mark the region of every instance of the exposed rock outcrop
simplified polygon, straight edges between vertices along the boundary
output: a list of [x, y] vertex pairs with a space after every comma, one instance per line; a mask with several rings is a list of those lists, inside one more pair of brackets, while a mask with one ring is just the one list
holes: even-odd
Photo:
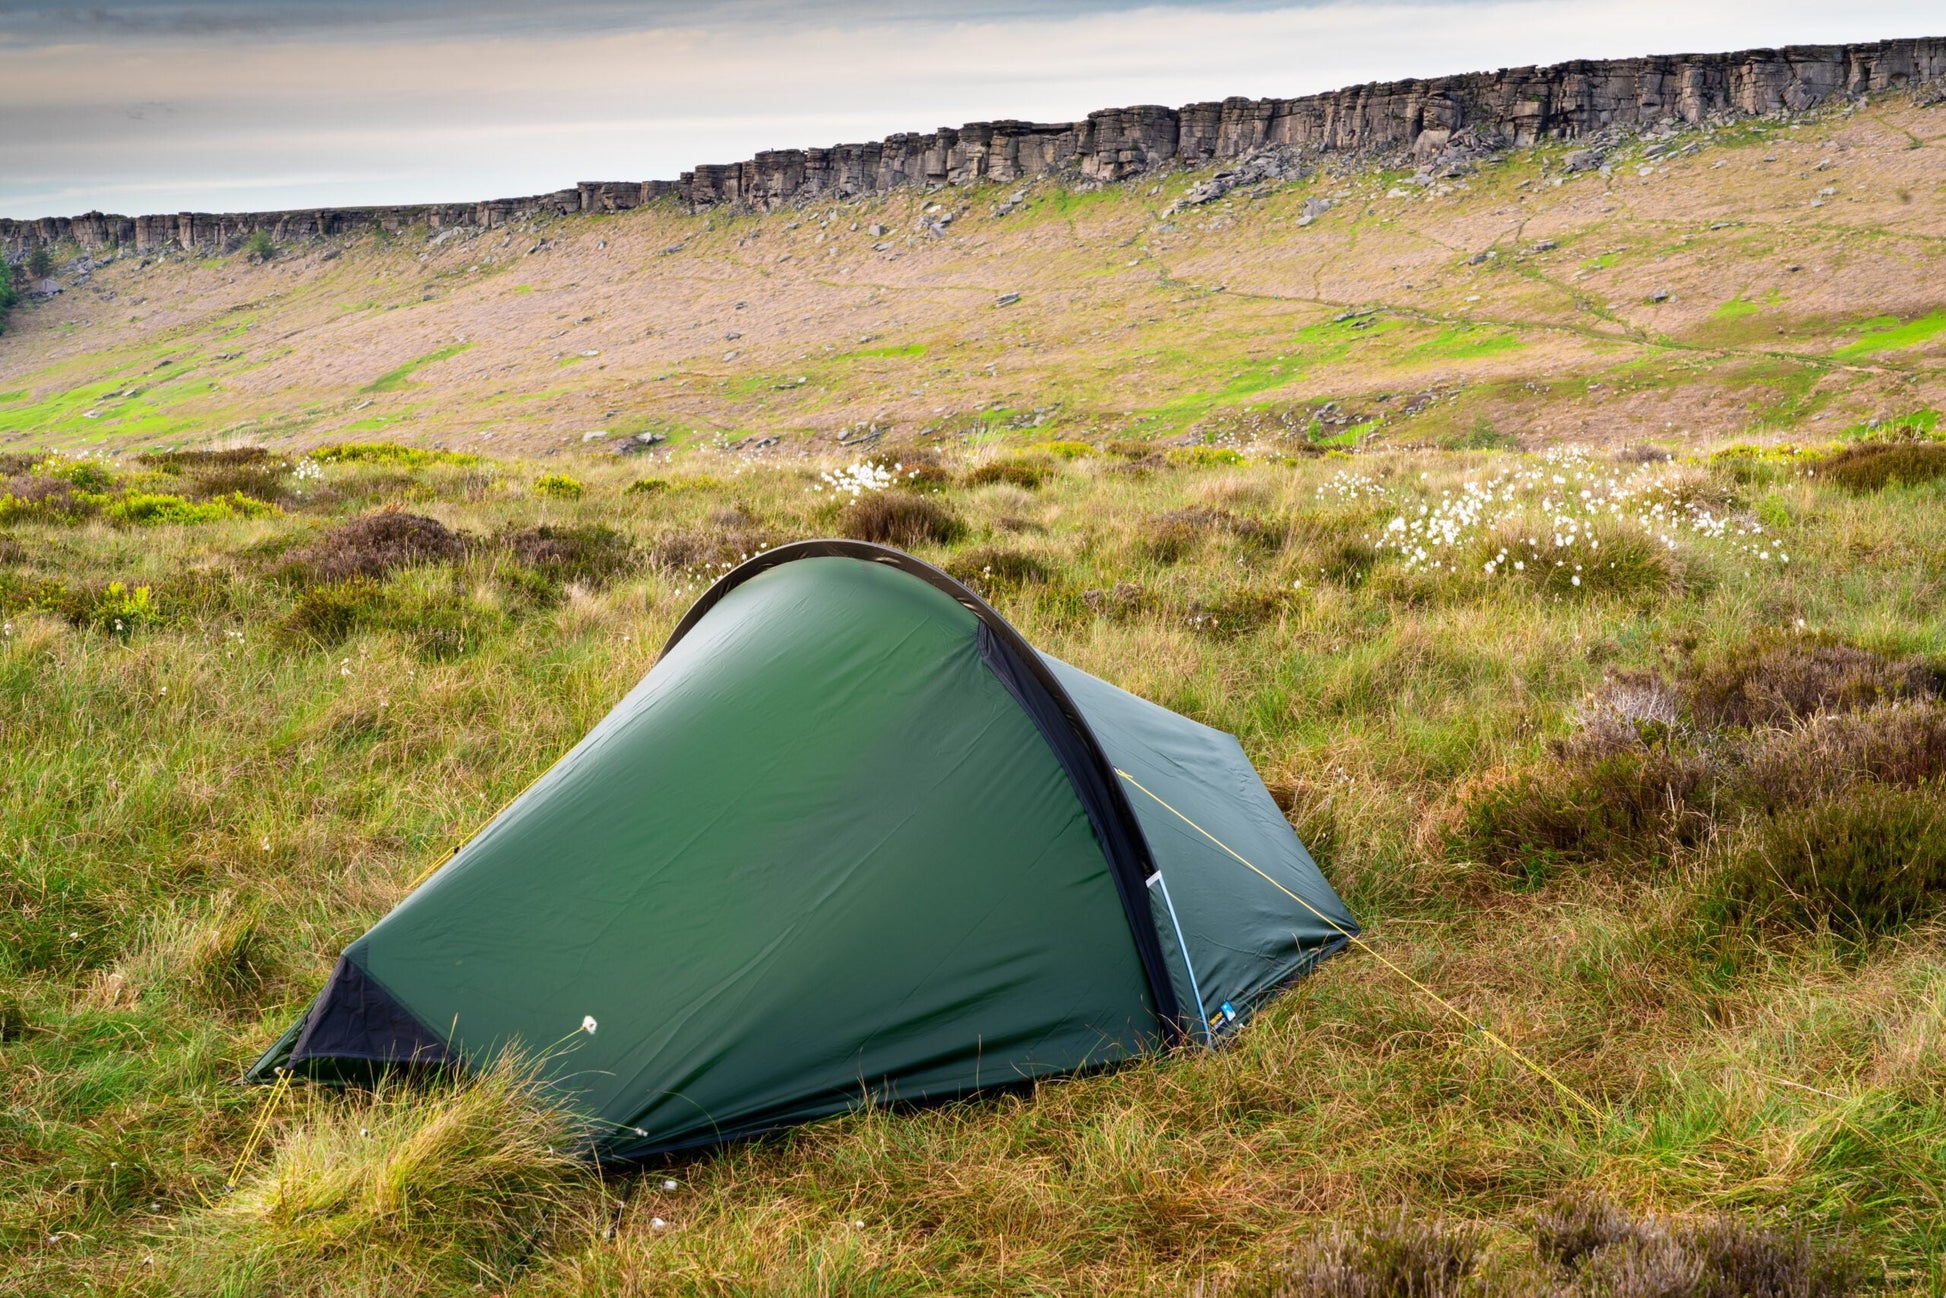
[[767, 209], [818, 199], [850, 199], [907, 187], [1012, 181], [1062, 171], [1088, 181], [1112, 182], [1166, 167], [1276, 156], [1287, 170], [1304, 153], [1391, 152], [1409, 156], [1428, 175], [1449, 174], [1495, 148], [1590, 136], [1669, 122], [1699, 124], [1719, 117], [1801, 111], [1830, 101], [1946, 79], [1946, 36], [1867, 43], [1589, 61], [1356, 86], [1312, 96], [1105, 109], [1074, 123], [986, 122], [860, 144], [766, 151], [742, 163], [699, 166], [675, 181], [585, 183], [556, 193], [487, 202], [218, 215], [199, 213], [130, 217], [100, 214], [0, 223], [0, 249], [15, 259], [36, 245], [77, 245], [86, 252], [125, 248], [140, 252], [231, 247], [259, 229], [291, 242], [377, 230], [499, 226], [536, 216], [622, 210], [671, 196], [694, 212], [722, 205]]

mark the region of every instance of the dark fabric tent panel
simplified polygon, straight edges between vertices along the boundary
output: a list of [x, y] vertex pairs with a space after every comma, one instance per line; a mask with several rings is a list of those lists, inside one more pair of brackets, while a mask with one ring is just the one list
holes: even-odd
[[[1118, 688], [1057, 659], [1042, 655], [1082, 713], [1111, 761], [1150, 792], [1123, 781], [1159, 874], [1156, 923], [1166, 933], [1179, 925], [1183, 941], [1166, 945], [1186, 953], [1186, 966], [1177, 971], [1182, 1004], [1201, 1003], [1205, 1020], [1218, 1032], [1242, 1019], [1260, 999], [1297, 976], [1357, 931], [1355, 920], [1322, 875], [1268, 792], [1236, 739]], [[1217, 845], [1220, 841], [1270, 878], [1261, 877]], [[1294, 901], [1278, 884], [1304, 900]]]
[[1117, 1059], [1143, 1048], [1159, 1031], [1127, 919], [1087, 816], [1039, 732], [980, 659], [974, 615], [939, 591], [889, 566], [813, 558], [758, 575], [730, 593], [574, 751], [348, 952], [348, 965], [380, 983], [424, 1021], [449, 1027], [457, 1054], [476, 1062], [510, 1041], [561, 1052], [553, 1069], [581, 1104], [620, 1131], [617, 1153], [731, 1136], [844, 1109], [868, 1091], [890, 1099], [924, 1099]]

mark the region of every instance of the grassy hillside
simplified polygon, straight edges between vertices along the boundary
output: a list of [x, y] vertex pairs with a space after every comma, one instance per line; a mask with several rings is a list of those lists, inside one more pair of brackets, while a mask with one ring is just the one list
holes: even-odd
[[[1350, 164], [1171, 210], [1207, 173], [1097, 190], [955, 191], [754, 216], [649, 210], [498, 231], [64, 269], [65, 293], [10, 311], [0, 366], [0, 1294], [1014, 1293], [1811, 1295], [1946, 1292], [1946, 570], [1945, 108], [1896, 97], [1795, 124], [1760, 122], [1620, 145], [1603, 171], [1569, 172], [1550, 146], [1429, 186]], [[517, 1066], [475, 1083], [270, 1096], [236, 1077], [309, 1001], [341, 949], [596, 722], [639, 679], [688, 603], [728, 565], [780, 541], [839, 533], [897, 543], [975, 583], [1039, 647], [1238, 736], [1370, 938], [1280, 998], [1232, 1044], [948, 1108], [860, 1115], [615, 1178], [574, 1159], [575, 1128]], [[649, 431], [668, 441], [628, 458], [611, 448]]]
[[[699, 450], [650, 470], [611, 456], [485, 459], [367, 445], [295, 460], [260, 452], [11, 461], [0, 540], [0, 879], [0, 1291], [260, 1294], [1142, 1292], [1345, 1294], [1414, 1293], [1936, 1293], [1941, 1288], [1946, 855], [1946, 445], [1904, 435], [1827, 455], [1619, 456], [1430, 450], [1294, 458], [1073, 445], [900, 460], [909, 488], [836, 494], [818, 477], [842, 461], [772, 466]], [[616, 1179], [568, 1160], [573, 1131], [512, 1071], [478, 1086], [266, 1097], [235, 1079], [319, 987], [338, 951], [621, 698], [709, 575], [766, 544], [834, 531], [895, 540], [976, 582], [1039, 646], [1164, 704], [1236, 732], [1381, 953], [1464, 1011], [1451, 1017], [1365, 952], [1338, 957], [1275, 1004], [1232, 1045], [945, 1109], [869, 1113]], [[1503, 1036], [1599, 1111], [1594, 1117], [1468, 1026]]]
[[1946, 249], [1946, 106], [1895, 97], [1798, 123], [1757, 122], [1632, 142], [1608, 155], [1606, 171], [1566, 171], [1564, 146], [1518, 152], [1473, 174], [1421, 187], [1408, 175], [1335, 160], [1301, 182], [1245, 185], [1214, 202], [1177, 208], [1203, 172], [1079, 193], [1052, 184], [942, 191], [756, 215], [688, 216], [667, 208], [509, 228], [284, 248], [265, 265], [249, 255], [115, 260], [48, 303], [16, 308], [0, 351], [0, 444], [154, 448], [232, 437], [282, 446], [361, 436], [539, 454], [648, 431], [709, 443], [779, 438], [771, 456], [878, 430], [894, 441], [956, 439], [1034, 426], [1040, 436], [1277, 436], [1316, 442], [1532, 446], [1568, 437], [1589, 444], [1758, 436], [1811, 439], [1870, 420], [1945, 406], [1946, 305], [1935, 272]]

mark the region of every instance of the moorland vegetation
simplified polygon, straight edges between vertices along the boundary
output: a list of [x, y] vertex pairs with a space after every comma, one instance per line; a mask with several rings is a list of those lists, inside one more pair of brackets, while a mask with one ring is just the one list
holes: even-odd
[[[790, 460], [724, 451], [526, 459], [385, 443], [10, 456], [0, 475], [0, 1291], [263, 1294], [1010, 1293], [1802, 1295], [1939, 1291], [1946, 1167], [1946, 484], [1926, 420], [1813, 448], [1318, 451], [1299, 438], [1213, 448], [1074, 436]], [[1333, 959], [1271, 1006], [1233, 1043], [941, 1108], [870, 1112], [621, 1175], [576, 1158], [577, 1129], [517, 1059], [479, 1079], [388, 1082], [375, 1091], [244, 1089], [237, 1076], [319, 987], [337, 953], [632, 687], [687, 604], [729, 566], [780, 541], [835, 533], [903, 545], [976, 586], [1043, 649], [1239, 737], [1373, 945]], [[1460, 1014], [1428, 1001], [1375, 955], [1436, 989]]]

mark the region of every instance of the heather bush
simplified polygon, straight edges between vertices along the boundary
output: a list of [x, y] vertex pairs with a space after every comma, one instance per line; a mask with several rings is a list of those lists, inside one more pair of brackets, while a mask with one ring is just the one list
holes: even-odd
[[580, 526], [543, 525], [506, 534], [502, 539], [509, 555], [522, 565], [537, 570], [556, 583], [574, 583], [597, 589], [634, 566], [638, 556], [633, 540], [612, 528], [598, 525]]
[[1043, 457], [1007, 456], [987, 461], [972, 468], [962, 475], [961, 482], [967, 486], [987, 486], [1004, 484], [1028, 490], [1040, 487], [1054, 471], [1050, 462]]
[[1933, 783], [1906, 789], [1867, 783], [1801, 808], [1782, 812], [1752, 827], [1735, 846], [1716, 880], [1714, 900], [1723, 916], [1777, 931], [1828, 930], [1853, 939], [1887, 934], [1946, 909], [1946, 784]]
[[847, 504], [839, 515], [838, 526], [844, 536], [909, 550], [928, 544], [944, 544], [956, 538], [963, 529], [953, 511], [938, 500], [900, 490], [887, 490], [861, 495]]
[[1606, 1199], [1582, 1195], [1558, 1197], [1535, 1214], [1530, 1227], [1540, 1257], [1556, 1270], [1549, 1291], [1567, 1298], [1816, 1298], [1844, 1298], [1857, 1289], [1859, 1270], [1848, 1252], [1820, 1245], [1800, 1232], [1768, 1228], [1720, 1215], [1691, 1219], [1633, 1216]]
[[1927, 442], [1901, 441], [1856, 444], [1823, 462], [1818, 472], [1858, 495], [1879, 492], [1889, 487], [1924, 484], [1946, 477], [1946, 444]]
[[319, 583], [341, 583], [358, 577], [377, 579], [400, 567], [458, 560], [467, 552], [467, 540], [433, 518], [387, 509], [344, 523], [317, 541], [288, 555], [283, 571]]
[[945, 566], [949, 574], [979, 590], [994, 590], [1047, 583], [1051, 575], [1047, 564], [1032, 554], [1001, 546], [984, 546], [970, 549], [955, 555]]
[[1237, 1295], [1261, 1295], [1265, 1298], [1454, 1298], [1478, 1292], [1469, 1282], [1483, 1252], [1486, 1236], [1477, 1226], [1403, 1215], [1357, 1228], [1337, 1228], [1309, 1241], [1267, 1275], [1230, 1291]]

